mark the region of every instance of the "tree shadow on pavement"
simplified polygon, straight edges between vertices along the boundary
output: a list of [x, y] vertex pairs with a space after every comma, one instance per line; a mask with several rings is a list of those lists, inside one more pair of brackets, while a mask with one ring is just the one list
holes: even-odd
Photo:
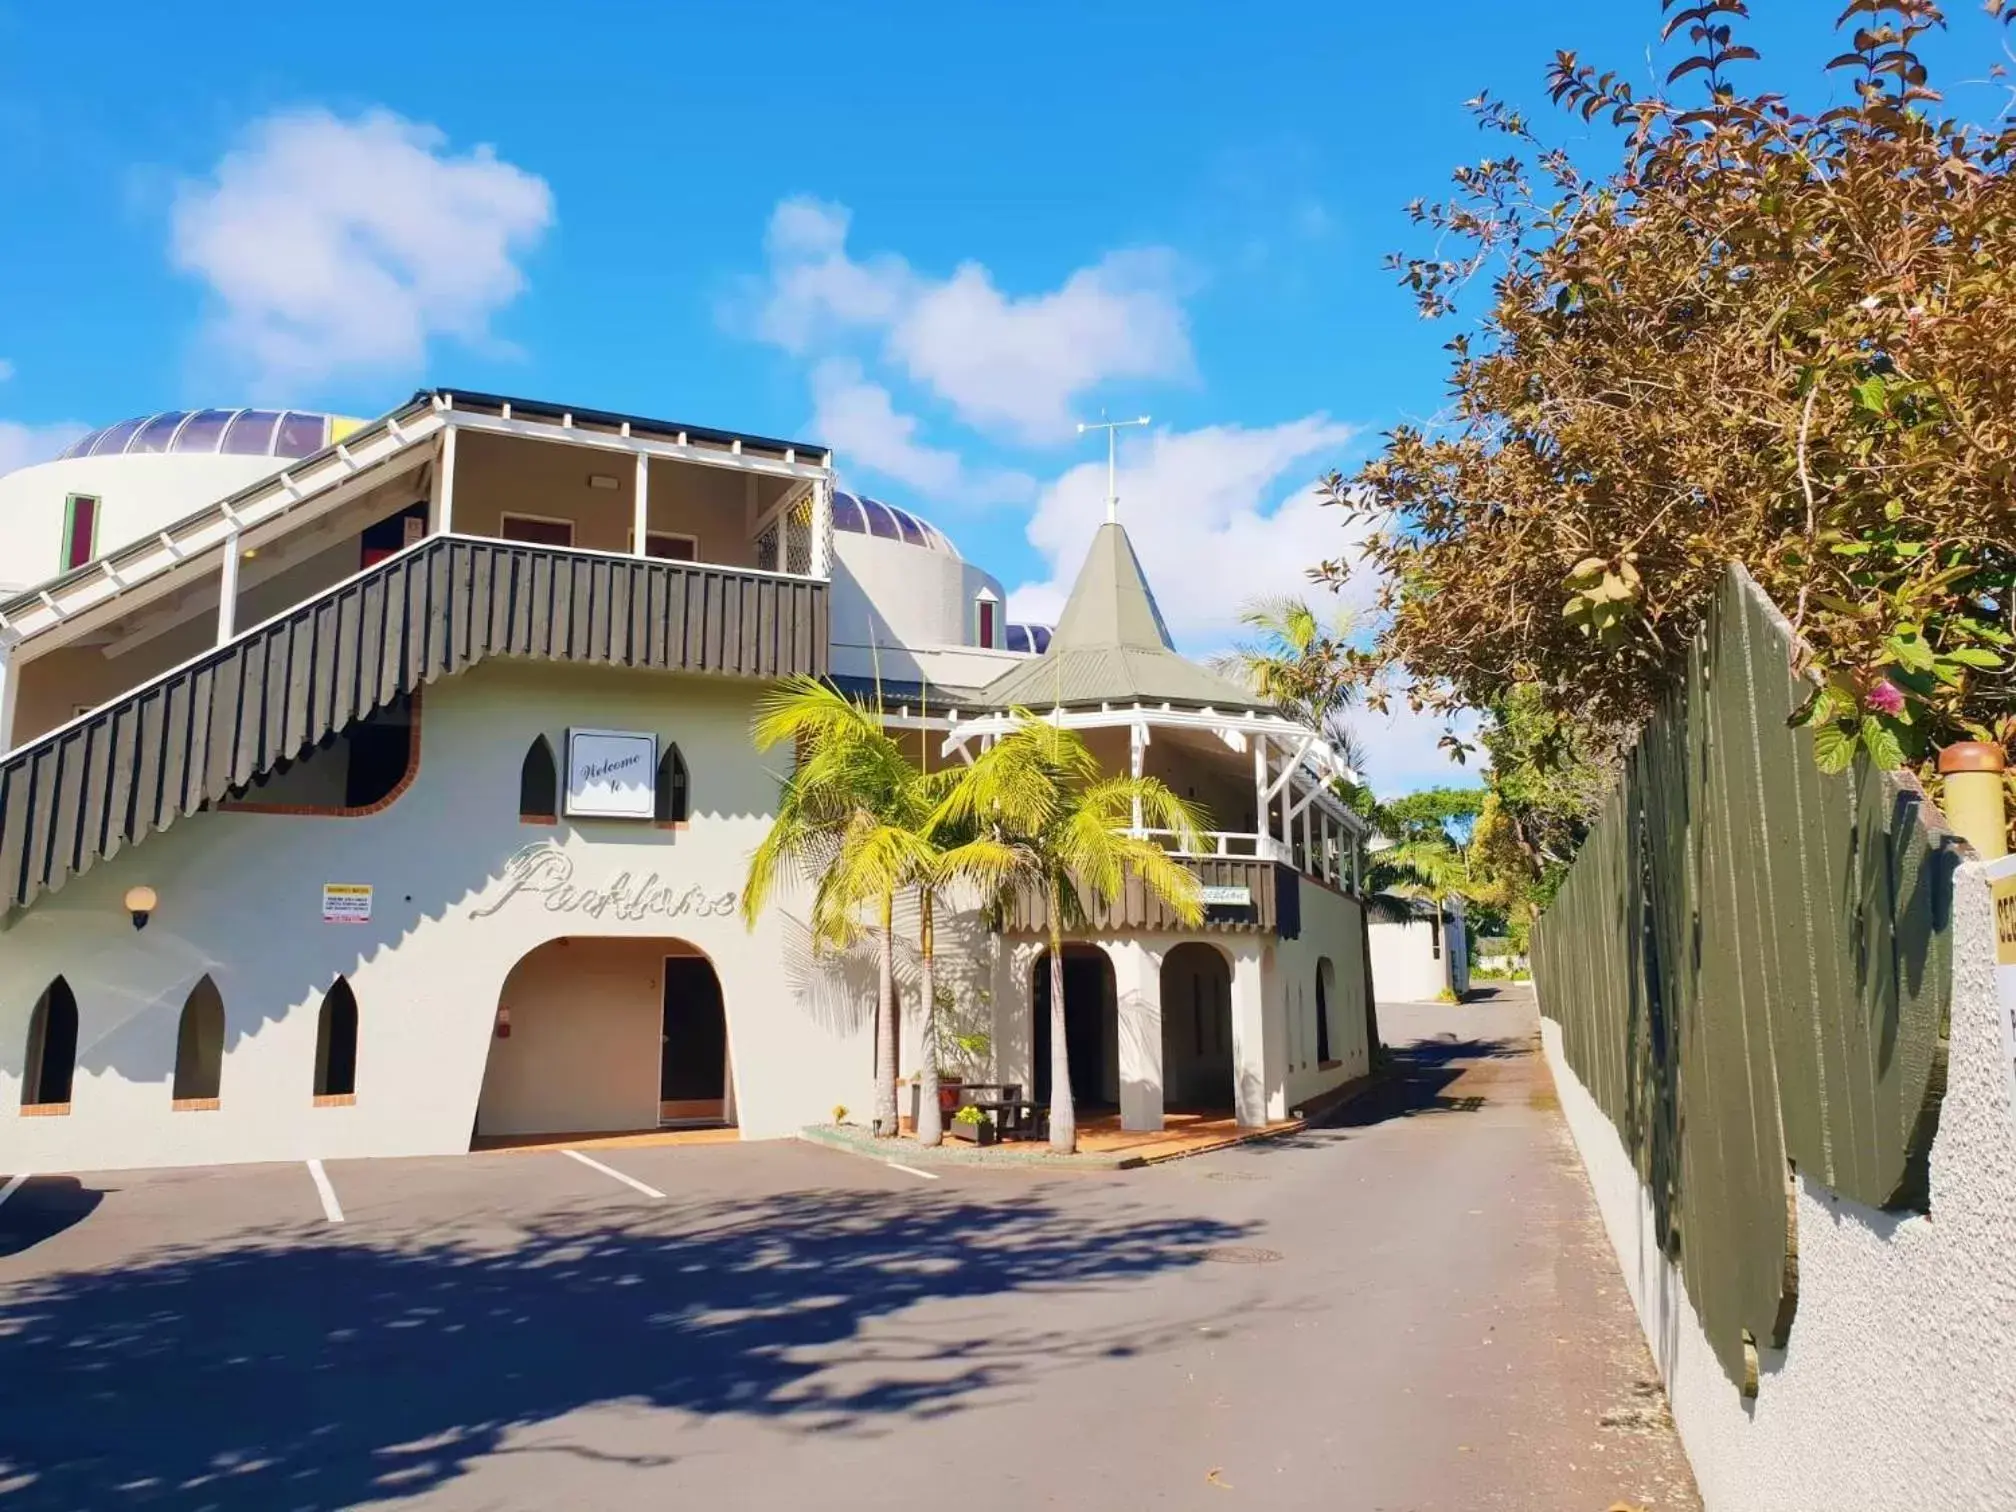
[[1112, 1209], [1092, 1219], [1023, 1192], [1006, 1201], [857, 1192], [809, 1192], [649, 1209], [612, 1221], [607, 1210], [541, 1214], [518, 1231], [448, 1238], [314, 1227], [261, 1232], [227, 1248], [153, 1251], [114, 1271], [61, 1273], [16, 1284], [0, 1300], [0, 1503], [13, 1510], [129, 1506], [314, 1512], [424, 1493], [487, 1454], [514, 1451], [513, 1432], [595, 1404], [616, 1402], [785, 1422], [809, 1432], [862, 1431], [961, 1410], [980, 1394], [1028, 1383], [1055, 1367], [1166, 1346], [1195, 1327], [1030, 1330], [905, 1311], [932, 1302], [1113, 1288], [1203, 1261], [1206, 1249], [1244, 1236], [1246, 1226]]
[[1511, 1038], [1464, 1038], [1446, 1034], [1388, 1049], [1386, 1071], [1375, 1085], [1325, 1118], [1322, 1127], [1341, 1129], [1360, 1128], [1427, 1113], [1475, 1111], [1484, 1104], [1481, 1098], [1452, 1095], [1448, 1090], [1476, 1062], [1513, 1059], [1532, 1052], [1532, 1045]]
[[40, 1177], [15, 1201], [0, 1206], [0, 1259], [20, 1254], [84, 1220], [101, 1204], [104, 1194], [73, 1177], [44, 1177]]

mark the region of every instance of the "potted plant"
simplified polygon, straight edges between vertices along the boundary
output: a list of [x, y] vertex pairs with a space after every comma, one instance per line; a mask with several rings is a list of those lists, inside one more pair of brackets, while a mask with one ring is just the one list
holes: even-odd
[[969, 1105], [959, 1108], [953, 1116], [950, 1129], [954, 1136], [984, 1147], [996, 1143], [996, 1127], [991, 1118], [981, 1109]]
[[[990, 1037], [984, 1033], [954, 1033], [947, 1036], [948, 1047], [959, 1063], [951, 1068], [941, 1066], [939, 1076], [941, 1110], [949, 1118], [959, 1106], [959, 1095], [965, 1069], [983, 1064], [991, 1046]], [[944, 995], [949, 999], [949, 991]]]

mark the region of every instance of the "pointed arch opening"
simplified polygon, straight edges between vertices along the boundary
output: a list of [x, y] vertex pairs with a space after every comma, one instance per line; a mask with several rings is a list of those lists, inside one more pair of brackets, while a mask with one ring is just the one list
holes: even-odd
[[689, 819], [689, 792], [687, 767], [676, 743], [668, 741], [661, 756], [656, 778], [655, 805], [657, 822], [664, 824], [684, 824]]
[[178, 1027], [177, 1048], [172, 1091], [172, 1106], [177, 1111], [215, 1110], [219, 1105], [225, 1021], [223, 1000], [211, 977], [206, 974], [195, 984], [185, 1000]]
[[23, 1111], [45, 1114], [67, 1113], [71, 1105], [78, 1037], [78, 1013], [75, 998], [64, 977], [57, 976], [37, 1001], [30, 1017], [22, 1094]]
[[339, 1106], [355, 1103], [358, 1026], [357, 1003], [347, 978], [339, 976], [324, 996], [318, 1018], [314, 1086], [314, 1099], [316, 1106]]
[[521, 764], [519, 788], [519, 815], [522, 822], [557, 824], [559, 808], [557, 763], [552, 748], [542, 732], [534, 738]]
[[1333, 1051], [1329, 1018], [1329, 1006], [1335, 996], [1335, 969], [1329, 957], [1319, 958], [1315, 978], [1316, 1051], [1319, 1068], [1328, 1068], [1338, 1063]]

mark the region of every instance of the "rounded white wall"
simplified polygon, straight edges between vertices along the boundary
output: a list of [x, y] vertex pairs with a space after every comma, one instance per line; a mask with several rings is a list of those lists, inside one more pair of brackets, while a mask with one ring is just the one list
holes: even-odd
[[846, 531], [835, 531], [830, 638], [835, 645], [924, 647], [977, 645], [974, 602], [984, 588], [996, 598], [996, 636], [1005, 620], [1006, 595], [998, 578], [954, 556], [906, 542]]
[[67, 570], [63, 532], [68, 497], [81, 494], [99, 500], [93, 555], [101, 555], [151, 533], [270, 474], [288, 463], [272, 456], [152, 453], [72, 458], [37, 464], [0, 476], [0, 589], [19, 589], [45, 581]]

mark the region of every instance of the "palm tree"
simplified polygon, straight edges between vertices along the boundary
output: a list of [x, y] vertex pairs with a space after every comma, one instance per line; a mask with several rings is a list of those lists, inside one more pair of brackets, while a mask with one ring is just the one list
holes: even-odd
[[943, 1123], [939, 1097], [939, 1049], [935, 975], [935, 905], [939, 891], [957, 878], [947, 864], [948, 848], [972, 838], [972, 826], [940, 817], [938, 812], [960, 778], [954, 771], [916, 772], [915, 791], [907, 808], [916, 815], [921, 844], [913, 852], [907, 881], [916, 889], [919, 914], [919, 962], [922, 1047], [916, 1134], [920, 1145], [933, 1148], [943, 1141]]
[[937, 812], [940, 824], [971, 824], [974, 837], [944, 853], [945, 873], [974, 880], [997, 895], [1024, 887], [1038, 892], [1044, 900], [1049, 938], [1051, 1107], [1050, 1148], [1064, 1154], [1076, 1150], [1075, 1114], [1070, 1085], [1063, 974], [1064, 930], [1084, 923], [1089, 903], [1109, 901], [1121, 892], [1129, 875], [1137, 876], [1188, 925], [1202, 918], [1198, 878], [1160, 845], [1130, 830], [1137, 802], [1144, 826], [1175, 833], [1179, 849], [1194, 848], [1196, 833], [1207, 826], [1202, 813], [1154, 778], [1106, 777], [1079, 734], [1017, 709], [1014, 728], [964, 770]]
[[1349, 643], [1358, 626], [1350, 609], [1339, 606], [1326, 619], [1307, 599], [1292, 595], [1278, 595], [1252, 600], [1240, 611], [1239, 621], [1256, 635], [1209, 659], [1213, 670], [1240, 682], [1305, 725], [1321, 732], [1352, 768], [1363, 768], [1362, 750], [1343, 716], [1358, 702], [1358, 686], [1352, 675]]
[[752, 927], [786, 866], [816, 878], [811, 919], [814, 944], [843, 944], [855, 937], [861, 912], [872, 912], [878, 923], [878, 970], [875, 1133], [890, 1138], [899, 1130], [895, 1078], [899, 1021], [894, 974], [894, 900], [899, 891], [939, 872], [938, 854], [928, 835], [929, 820], [946, 783], [928, 784], [874, 712], [811, 677], [796, 677], [780, 683], [758, 702], [753, 735], [761, 751], [790, 741], [799, 752], [795, 769], [783, 786], [776, 819], [752, 857], [742, 899], [743, 917]]

